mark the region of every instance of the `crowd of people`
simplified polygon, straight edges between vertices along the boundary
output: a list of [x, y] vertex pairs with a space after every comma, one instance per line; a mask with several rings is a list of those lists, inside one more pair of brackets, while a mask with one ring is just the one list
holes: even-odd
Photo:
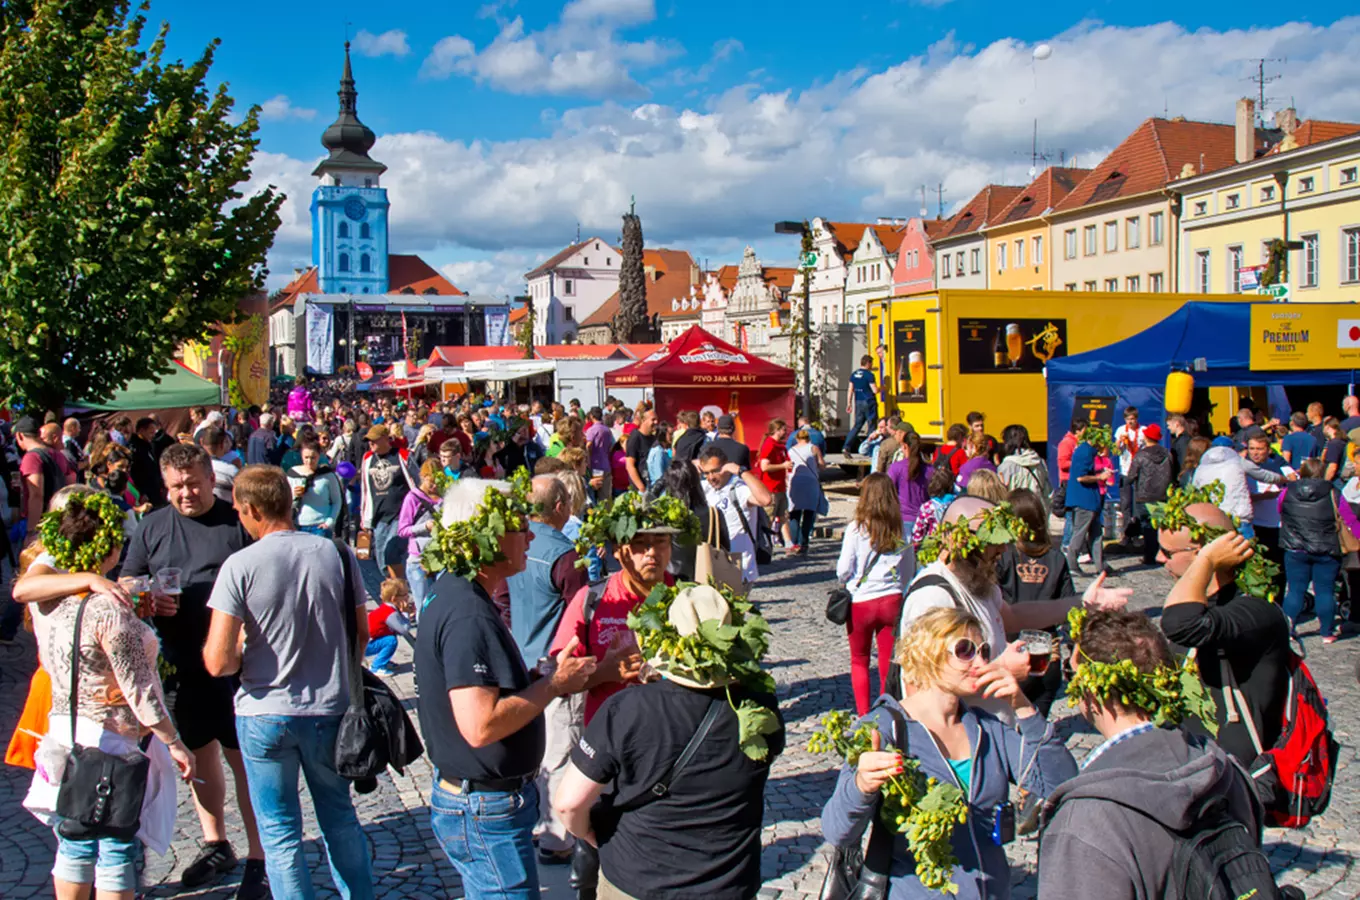
[[[652, 405], [510, 404], [474, 395], [447, 402], [362, 397], [300, 382], [270, 410], [191, 411], [184, 431], [169, 435], [156, 417], [12, 424], [20, 477], [9, 538], [22, 553], [4, 622], [10, 633], [26, 609], [41, 655], [29, 702], [51, 707], [27, 750], [36, 778], [28, 807], [57, 830], [56, 888], [75, 896], [87, 885], [117, 897], [136, 889], [137, 842], [161, 853], [171, 838], [176, 777], [189, 783], [203, 842], [180, 878], [188, 889], [212, 883], [239, 865], [225, 828], [228, 775], [248, 841], [238, 898], [313, 896], [302, 839], [298, 773], [304, 774], [340, 893], [373, 896], [371, 866], [348, 781], [335, 768], [336, 741], [359, 665], [390, 676], [401, 639], [412, 647], [420, 726], [435, 774], [429, 800], [432, 828], [471, 897], [536, 895], [539, 865], [567, 865], [579, 897], [754, 896], [760, 884], [760, 831], [765, 781], [785, 739], [774, 694], [661, 652], [644, 657], [639, 630], [667, 625], [636, 615], [660, 587], [693, 582], [700, 563], [690, 531], [740, 570], [722, 592], [690, 588], [668, 593], [669, 623], [729, 622], [775, 552], [806, 557], [826, 510], [827, 437], [813, 422], [773, 420], [751, 448], [737, 439], [734, 417], [691, 409], [663, 423]], [[961, 789], [970, 813], [951, 838], [961, 896], [1006, 896], [1007, 797], [1017, 786], [1042, 837], [1040, 880], [1044, 896], [1160, 896], [1172, 875], [1175, 839], [1215, 797], [1259, 844], [1263, 815], [1247, 769], [1277, 740], [1291, 677], [1289, 644], [1311, 601], [1324, 643], [1333, 640], [1344, 554], [1360, 547], [1360, 486], [1347, 444], [1360, 445], [1360, 402], [1347, 397], [1345, 423], [1311, 410], [1291, 417], [1287, 433], [1244, 408], [1231, 435], [1209, 439], [1185, 416], [1146, 426], [1131, 407], [1113, 434], [1077, 419], [1057, 450], [1056, 479], [1020, 424], [991, 435], [980, 412], [929, 442], [896, 415], [880, 421], [858, 393], [851, 406], [869, 432], [857, 452], [872, 459], [842, 539], [834, 580], [848, 592], [848, 668], [857, 713], [874, 727], [873, 748], [845, 767], [824, 812], [825, 837], [836, 847], [859, 843], [878, 808], [875, 798], [909, 751], [929, 776]], [[1175, 663], [1171, 645], [1198, 653], [1203, 683], [1217, 704], [1215, 739], [1193, 720], [1169, 729], [1143, 693], [1086, 691], [1079, 709], [1106, 740], [1079, 769], [1048, 720], [1053, 703], [1082, 668], [1133, 660], [1133, 677], [1157, 677]], [[92, 743], [149, 759], [148, 802], [135, 834], [73, 828], [47, 761]], [[1108, 527], [1177, 579], [1157, 625], [1125, 610], [1131, 591], [1107, 587], [1104, 556]], [[1187, 506], [1187, 516], [1224, 536], [1207, 541], [1195, 527], [1158, 531], [1150, 514], [1174, 486], [1214, 485], [1221, 499]], [[1280, 563], [1280, 606], [1241, 590], [1236, 577], [1257, 548]], [[885, 871], [895, 896], [928, 896], [899, 837]], [[749, 729], [737, 706], [767, 710], [764, 756], [744, 752]], [[489, 530], [450, 558], [440, 540], [474, 520]], [[1104, 867], [1073, 880], [1070, 858], [1086, 854], [1098, 834]], [[1087, 613], [1081, 635], [1063, 652], [1064, 625], [1074, 609]], [[1129, 815], [1148, 816], [1165, 830], [1130, 839]], [[579, 539], [587, 522], [615, 537], [590, 547]], [[1072, 579], [1089, 564], [1095, 579], [1079, 594]]]

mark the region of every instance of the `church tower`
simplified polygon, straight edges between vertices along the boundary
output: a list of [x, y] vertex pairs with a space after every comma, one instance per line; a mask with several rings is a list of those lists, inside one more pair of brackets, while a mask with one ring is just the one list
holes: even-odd
[[343, 74], [340, 82], [338, 118], [325, 130], [321, 141], [330, 153], [311, 173], [322, 181], [314, 190], [310, 207], [313, 244], [312, 260], [317, 269], [321, 293], [359, 294], [385, 294], [389, 288], [388, 257], [389, 248], [387, 191], [380, 186], [380, 177], [387, 167], [367, 154], [377, 140], [373, 132], [358, 119], [356, 107], [357, 94], [350, 63], [350, 44], [346, 42]]

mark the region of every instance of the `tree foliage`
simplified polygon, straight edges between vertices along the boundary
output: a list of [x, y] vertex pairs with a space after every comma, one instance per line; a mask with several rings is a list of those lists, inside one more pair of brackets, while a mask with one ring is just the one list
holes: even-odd
[[643, 265], [643, 234], [640, 219], [633, 211], [623, 216], [622, 245], [619, 285], [619, 307], [612, 324], [614, 342], [655, 342], [659, 337], [650, 334], [646, 288], [646, 277]]
[[34, 408], [59, 410], [67, 399], [106, 400], [132, 380], [164, 373], [179, 342], [205, 337], [216, 323], [237, 319], [239, 298], [264, 287], [266, 254], [273, 242], [283, 198], [272, 187], [246, 199], [237, 187], [249, 178], [259, 110], [253, 106], [238, 124], [230, 120], [234, 102], [223, 85], [210, 92], [205, 83], [218, 40], [191, 63], [164, 60], [168, 25], [142, 50], [145, 16], [131, 15], [126, 0], [30, 0], [0, 6], [0, 247], [0, 400], [20, 401]]

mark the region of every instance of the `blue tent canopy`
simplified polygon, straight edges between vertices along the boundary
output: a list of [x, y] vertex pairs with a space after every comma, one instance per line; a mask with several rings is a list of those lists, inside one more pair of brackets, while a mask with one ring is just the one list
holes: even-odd
[[1263, 386], [1269, 389], [1271, 412], [1289, 411], [1283, 388], [1296, 385], [1355, 384], [1356, 370], [1254, 371], [1250, 369], [1250, 302], [1211, 302], [1191, 301], [1160, 322], [1124, 340], [1102, 348], [1049, 361], [1045, 371], [1048, 388], [1048, 434], [1050, 466], [1055, 465], [1057, 443], [1065, 436], [1079, 397], [1105, 397], [1117, 411], [1131, 405], [1140, 408], [1140, 422], [1163, 424], [1165, 378], [1174, 369], [1190, 369], [1202, 358], [1205, 368], [1194, 373], [1196, 387], [1241, 386]]

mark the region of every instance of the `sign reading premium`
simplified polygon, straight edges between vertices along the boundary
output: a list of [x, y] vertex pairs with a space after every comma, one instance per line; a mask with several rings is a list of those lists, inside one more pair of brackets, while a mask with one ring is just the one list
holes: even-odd
[[1324, 370], [1360, 368], [1360, 313], [1353, 304], [1339, 303], [1298, 304], [1261, 303], [1251, 307], [1250, 348], [1250, 367], [1254, 370]]
[[896, 399], [898, 403], [926, 403], [927, 371], [925, 329], [925, 319], [896, 320], [893, 324], [893, 354], [895, 362], [895, 374], [897, 382]]
[[1053, 358], [1066, 355], [1067, 338], [1066, 320], [1061, 318], [1041, 319], [960, 318], [958, 325], [958, 371], [962, 374], [1042, 373], [1045, 364]]

